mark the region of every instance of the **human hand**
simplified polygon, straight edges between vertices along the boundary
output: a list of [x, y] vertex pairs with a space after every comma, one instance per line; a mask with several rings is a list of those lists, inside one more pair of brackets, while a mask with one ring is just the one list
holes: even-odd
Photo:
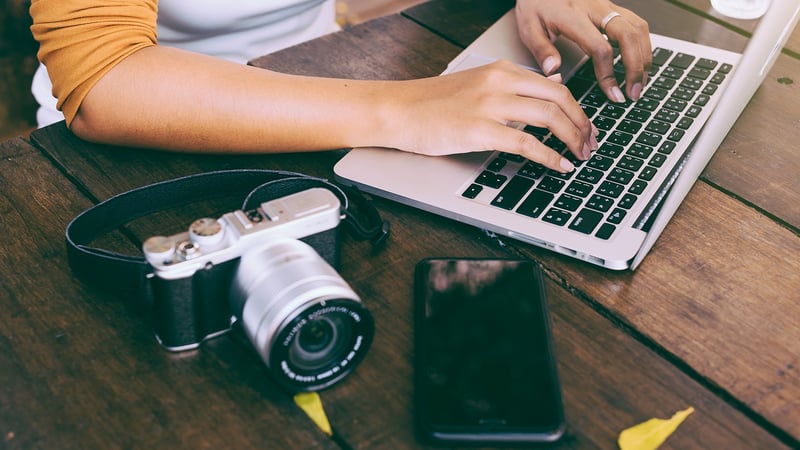
[[398, 107], [392, 121], [388, 146], [401, 148], [408, 151], [430, 155], [476, 151], [495, 150], [518, 154], [560, 172], [568, 172], [574, 169], [573, 163], [528, 133], [506, 126], [513, 121], [550, 129], [579, 160], [588, 159], [591, 151], [597, 149], [597, 132], [558, 75], [548, 78], [506, 61], [499, 61], [484, 66], [433, 78], [409, 81], [398, 90], [393, 91], [394, 102]]
[[[619, 44], [625, 68], [625, 88], [628, 98], [638, 100], [645, 85], [652, 58], [648, 24], [634, 13], [607, 0], [517, 0], [516, 5], [516, 15], [520, 36], [546, 74], [552, 74], [560, 67], [561, 58], [552, 43], [559, 34], [575, 42], [593, 61], [597, 80], [602, 90], [610, 100], [622, 103], [625, 99], [614, 75], [613, 64], [613, 50], [609, 40]], [[601, 33], [602, 28], [608, 38]]]

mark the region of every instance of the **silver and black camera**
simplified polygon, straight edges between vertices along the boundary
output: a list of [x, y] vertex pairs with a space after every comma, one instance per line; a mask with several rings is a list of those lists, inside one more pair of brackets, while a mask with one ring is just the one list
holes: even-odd
[[[143, 243], [144, 254], [153, 271], [150, 282], [153, 292], [154, 330], [161, 345], [173, 352], [196, 348], [203, 341], [228, 332], [237, 321], [278, 383], [293, 391], [318, 390], [334, 384], [354, 369], [366, 354], [374, 334], [374, 323], [371, 315], [353, 290], [322, 255], [338, 255], [337, 229], [342, 218], [341, 202], [333, 193], [323, 188], [312, 188], [264, 203], [254, 209], [229, 212], [217, 219], [201, 218], [191, 224], [188, 231], [168, 237], [154, 235]], [[313, 247], [303, 240], [325, 248]]]

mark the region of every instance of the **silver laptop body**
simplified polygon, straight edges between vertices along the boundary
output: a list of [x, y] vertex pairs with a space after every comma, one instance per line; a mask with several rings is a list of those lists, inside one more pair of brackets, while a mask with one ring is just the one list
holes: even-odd
[[[337, 181], [358, 186], [361, 190], [582, 260], [614, 270], [635, 269], [652, 246], [768, 72], [798, 20], [800, 6], [793, 0], [773, 0], [743, 54], [739, 54], [655, 34], [651, 35], [653, 48], [671, 51], [645, 89], [643, 98], [668, 97], [657, 104], [647, 101], [637, 113], [631, 112], [635, 105], [620, 114], [599, 139], [600, 150], [567, 177], [543, 171], [526, 161], [492, 151], [435, 157], [382, 148], [357, 148], [350, 151], [333, 167]], [[508, 59], [532, 70], [538, 70], [535, 61], [519, 40], [513, 10], [502, 17], [450, 63], [445, 73], [463, 70], [499, 59]], [[557, 45], [563, 57], [561, 72], [567, 84], [580, 84], [581, 68], [588, 59], [570, 42], [559, 38]], [[608, 122], [604, 105], [597, 103], [596, 91], [576, 94], [595, 124]], [[642, 113], [645, 107], [652, 107], [649, 116], [670, 116], [651, 125], [617, 131], [622, 121], [629, 127], [628, 115]], [[681, 72], [697, 71], [696, 79], [659, 82], [655, 81], [666, 73], [673, 78], [672, 57]], [[693, 55], [689, 66], [680, 65], [677, 55]], [[543, 140], [549, 139], [547, 130], [531, 129]], [[672, 101], [667, 108], [662, 101]]]

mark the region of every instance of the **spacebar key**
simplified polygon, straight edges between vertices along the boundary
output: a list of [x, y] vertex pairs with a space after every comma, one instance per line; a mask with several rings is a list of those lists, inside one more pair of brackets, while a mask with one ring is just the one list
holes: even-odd
[[588, 209], [583, 209], [578, 214], [575, 219], [569, 226], [570, 229], [581, 232], [581, 233], [590, 234], [596, 227], [603, 217], [601, 213]]

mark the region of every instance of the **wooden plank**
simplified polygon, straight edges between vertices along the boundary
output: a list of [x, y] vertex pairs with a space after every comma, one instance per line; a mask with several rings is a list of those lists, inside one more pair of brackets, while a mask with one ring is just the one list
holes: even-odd
[[[268, 380], [265, 371], [249, 349], [223, 337], [194, 352], [173, 355], [156, 345], [149, 324], [117, 295], [98, 291], [74, 280], [68, 268], [63, 239], [66, 223], [91, 203], [28, 142], [17, 139], [0, 144], [0, 223], [5, 231], [0, 250], [0, 272], [3, 280], [0, 298], [4, 312], [0, 317], [0, 435], [4, 448], [257, 448], [268, 442], [278, 448], [291, 448], [301, 441], [309, 447], [334, 449], [340, 448], [318, 432], [287, 396]], [[117, 237], [118, 245], [132, 250], [131, 244]]]

